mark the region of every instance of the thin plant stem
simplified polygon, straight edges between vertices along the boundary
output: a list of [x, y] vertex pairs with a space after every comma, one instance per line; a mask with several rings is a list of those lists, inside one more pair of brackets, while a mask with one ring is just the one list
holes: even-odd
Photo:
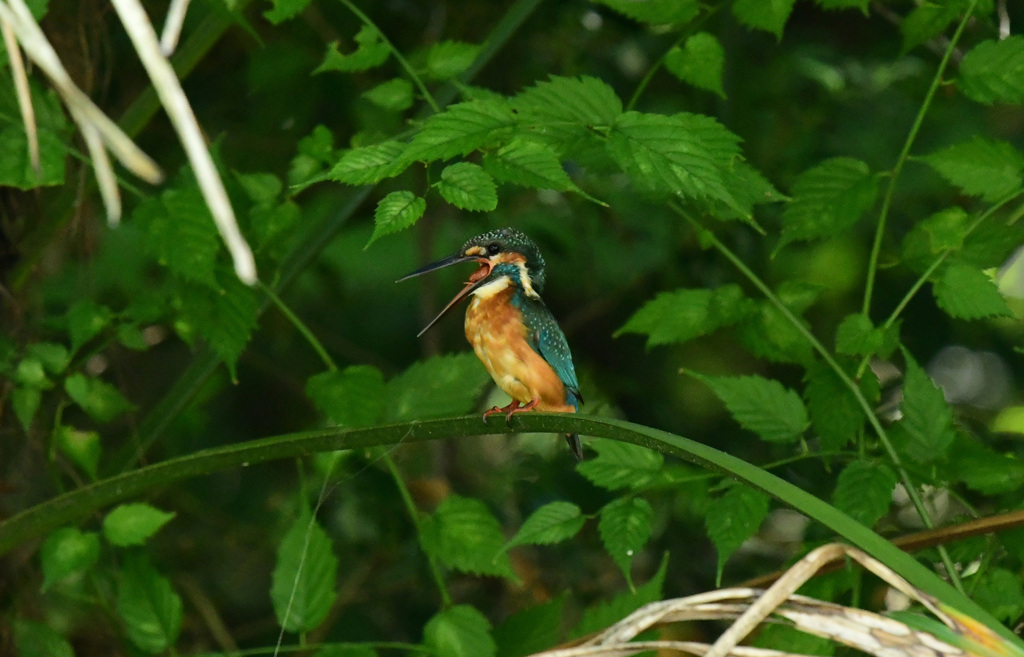
[[338, 369], [335, 363], [321, 343], [313, 334], [310, 330], [279, 297], [269, 286], [260, 282], [260, 286], [262, 290], [276, 307], [277, 307], [293, 326], [306, 340], [309, 345], [318, 355], [329, 371], [337, 371]]
[[936, 93], [941, 85], [943, 75], [959, 40], [978, 1], [972, 0], [946, 49], [897, 160], [889, 178], [889, 182], [884, 195], [870, 255], [863, 300], [862, 311], [865, 316], [869, 316], [882, 242], [884, 236], [889, 211], [894, 197], [895, 189], [903, 167], [909, 158], [910, 151]]
[[[738, 269], [801, 334], [854, 395], [896, 470], [914, 506], [927, 528], [934, 528], [934, 523], [916, 487], [905, 468], [888, 435], [870, 404], [864, 396], [859, 387], [842, 368], [823, 345], [755, 273], [735, 254], [714, 235], [686, 213], [677, 204], [671, 204], [674, 209], [704, 235], [706, 240]], [[963, 586], [956, 572], [952, 561], [944, 547], [940, 546], [939, 551], [950, 580], [957, 589], [963, 592]]]
[[383, 31], [378, 28], [370, 18], [349, 0], [340, 0], [361, 22], [377, 31], [397, 61], [420, 90], [424, 98], [434, 112], [439, 113], [441, 108], [428, 89], [421, 78], [416, 72], [398, 49], [392, 44]]

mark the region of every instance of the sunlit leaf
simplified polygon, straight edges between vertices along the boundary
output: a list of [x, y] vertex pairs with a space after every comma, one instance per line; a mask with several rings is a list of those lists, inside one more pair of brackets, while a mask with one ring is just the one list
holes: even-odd
[[638, 497], [622, 497], [607, 504], [601, 509], [598, 527], [602, 542], [614, 561], [619, 567], [632, 588], [631, 562], [634, 556], [645, 546], [651, 535], [653, 510], [645, 499]]
[[548, 81], [541, 81], [511, 98], [511, 104], [521, 125], [530, 131], [530, 136], [549, 144], [560, 157], [579, 157], [585, 153], [591, 157], [594, 149], [600, 148], [603, 154], [604, 146], [594, 131], [595, 127], [608, 128], [622, 112], [622, 102], [611, 87], [602, 80], [590, 76], [574, 77], [552, 76]]
[[517, 138], [492, 153], [486, 154], [483, 159], [483, 165], [486, 171], [500, 181], [538, 189], [552, 189], [560, 191], [566, 191], [578, 189], [566, 173], [560, 160], [550, 147], [540, 142]]
[[844, 318], [837, 329], [836, 338], [836, 351], [841, 354], [866, 356], [872, 355], [882, 348], [885, 338], [884, 332], [874, 327], [868, 317], [861, 313], [853, 313]]
[[103, 535], [111, 544], [123, 547], [142, 544], [175, 516], [173, 512], [166, 512], [145, 503], [132, 503], [120, 505], [114, 509], [103, 519]]
[[276, 563], [273, 571], [270, 595], [278, 623], [288, 632], [307, 632], [316, 629], [325, 620], [336, 597], [336, 579], [338, 560], [333, 552], [331, 540], [308, 511], [304, 511], [296, 519], [282, 539], [278, 549]]
[[404, 154], [404, 160], [408, 162], [446, 160], [456, 156], [465, 155], [477, 149], [495, 146], [510, 137], [515, 118], [507, 102], [499, 99], [489, 99], [464, 102], [449, 106], [445, 111], [430, 117], [409, 144]]
[[402, 172], [406, 166], [401, 157], [405, 149], [405, 145], [395, 141], [387, 141], [353, 149], [345, 152], [331, 170], [329, 176], [334, 180], [352, 185], [374, 184], [386, 178], [392, 177]]
[[449, 203], [461, 209], [471, 211], [493, 211], [497, 205], [497, 197], [496, 186], [493, 179], [483, 168], [476, 164], [468, 162], [459, 162], [448, 166], [442, 171], [440, 180], [436, 185], [441, 196]]
[[55, 445], [65, 456], [80, 467], [93, 479], [97, 478], [98, 463], [102, 451], [99, 434], [94, 431], [79, 430], [67, 425], [60, 425], [55, 432]]
[[381, 237], [398, 232], [415, 224], [426, 210], [426, 203], [425, 199], [405, 190], [391, 192], [378, 202], [375, 214], [375, 226], [373, 234], [366, 246], [368, 247]]
[[311, 0], [271, 0], [273, 8], [264, 12], [264, 17], [273, 24], [277, 25], [298, 15], [310, 4]]
[[112, 310], [87, 299], [76, 302], [67, 312], [68, 329], [71, 339], [72, 351], [76, 351], [89, 340], [96, 336], [109, 324], [113, 317]]

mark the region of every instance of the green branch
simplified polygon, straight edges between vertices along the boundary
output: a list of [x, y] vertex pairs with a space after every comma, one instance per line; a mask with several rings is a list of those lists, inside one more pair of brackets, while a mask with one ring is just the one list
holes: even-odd
[[[135, 497], [177, 481], [272, 460], [341, 449], [357, 449], [383, 445], [511, 432], [502, 418], [494, 418], [491, 425], [484, 425], [477, 414], [465, 417], [424, 421], [357, 429], [334, 429], [295, 433], [209, 449], [159, 463], [86, 486], [31, 507], [0, 523], [0, 556], [31, 541], [37, 541], [61, 526], [79, 522], [111, 504]], [[1019, 639], [981, 607], [884, 538], [817, 497], [772, 474], [727, 453], [677, 435], [620, 420], [565, 414], [533, 413], [515, 416], [513, 423], [518, 432], [573, 433], [622, 441], [658, 450], [731, 477], [759, 489], [826, 526], [848, 542], [864, 550], [922, 590], [984, 624], [1015, 645], [1024, 646]], [[564, 468], [572, 467], [567, 456]]]

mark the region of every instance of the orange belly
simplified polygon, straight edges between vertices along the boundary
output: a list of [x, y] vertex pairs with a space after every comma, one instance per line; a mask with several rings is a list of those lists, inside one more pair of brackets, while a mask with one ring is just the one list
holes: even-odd
[[538, 399], [537, 410], [556, 412], [574, 412], [576, 408], [567, 404], [565, 387], [549, 364], [531, 348], [527, 341], [527, 329], [521, 320], [519, 312], [511, 304], [513, 288], [508, 288], [486, 298], [473, 297], [466, 314], [465, 333], [476, 354], [499, 387], [515, 400], [524, 405]]

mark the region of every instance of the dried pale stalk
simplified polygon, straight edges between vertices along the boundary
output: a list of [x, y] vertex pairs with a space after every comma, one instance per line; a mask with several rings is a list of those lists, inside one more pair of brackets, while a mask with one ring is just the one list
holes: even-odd
[[190, 0], [172, 0], [170, 5], [168, 11], [160, 41], [160, 45], [161, 53], [166, 57], [170, 57], [176, 49], [180, 36]]
[[37, 175], [42, 176], [37, 127], [34, 109], [32, 103], [29, 85], [24, 63], [14, 30], [8, 20], [0, 20], [0, 28], [11, 67], [20, 113], [25, 127], [30, 164]]
[[128, 34], [181, 141], [191, 164], [201, 191], [222, 237], [233, 259], [236, 274], [244, 282], [251, 285], [257, 281], [254, 258], [250, 248], [241, 234], [225, 189], [208, 150], [190, 105], [168, 60], [161, 54], [155, 31], [139, 0], [111, 0]]

